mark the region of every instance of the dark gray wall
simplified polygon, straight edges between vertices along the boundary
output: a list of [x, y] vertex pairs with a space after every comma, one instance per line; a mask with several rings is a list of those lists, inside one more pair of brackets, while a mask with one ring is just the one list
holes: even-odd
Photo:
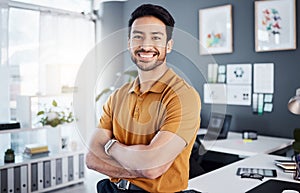
[[[259, 134], [271, 135], [272, 136], [293, 137], [293, 132], [294, 128], [300, 127], [300, 117], [290, 113], [287, 108], [287, 103], [290, 97], [295, 94], [296, 88], [300, 87], [300, 50], [281, 51], [271, 52], [255, 52], [254, 37], [254, 0], [240, 1], [242, 0], [233, 0], [229, 1], [221, 0], [183, 0], [152, 0], [148, 1], [133, 0], [117, 4], [119, 7], [109, 6], [110, 10], [104, 10], [115, 14], [117, 10], [123, 13], [123, 18], [113, 18], [123, 20], [119, 28], [126, 27], [130, 14], [135, 8], [143, 3], [149, 3], [160, 4], [169, 10], [176, 20], [176, 28], [184, 31], [191, 35], [198, 40], [198, 13], [199, 9], [229, 4], [233, 5], [233, 43], [234, 49], [233, 53], [212, 55], [218, 64], [239, 63], [256, 63], [273, 62], [275, 67], [275, 88], [273, 104], [273, 112], [260, 115], [254, 115], [250, 106], [237, 106], [227, 105], [227, 112], [233, 115], [231, 130], [240, 131], [247, 129], [257, 130]], [[193, 62], [181, 53], [174, 51], [168, 57], [168, 61], [179, 68], [185, 73], [190, 75], [189, 78], [202, 97], [203, 95], [203, 85], [205, 82], [203, 75], [195, 73]], [[197, 61], [204, 61], [200, 64], [204, 71], [207, 67], [208, 56], [200, 56], [194, 45], [188, 45], [184, 44], [176, 45], [176, 35], [175, 38], [175, 46], [182, 46], [181, 50], [189, 51]], [[211, 106], [203, 103], [201, 116], [203, 125], [207, 124]], [[299, 31], [300, 19], [297, 14], [297, 36], [299, 37], [300, 29]], [[111, 25], [116, 26], [114, 22], [110, 24], [106, 23], [105, 28]], [[297, 4], [296, 12], [300, 10], [300, 3]], [[116, 5], [115, 3], [107, 3], [111, 5]], [[297, 47], [299, 46], [297, 40]], [[125, 60], [125, 63], [129, 62]]]

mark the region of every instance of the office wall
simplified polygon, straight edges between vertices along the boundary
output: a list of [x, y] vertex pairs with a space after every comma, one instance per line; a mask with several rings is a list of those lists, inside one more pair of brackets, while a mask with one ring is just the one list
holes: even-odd
[[[220, 64], [237, 63], [246, 63], [273, 62], [275, 67], [275, 80], [274, 84], [275, 88], [273, 104], [273, 112], [260, 115], [253, 114], [251, 106], [237, 106], [227, 105], [226, 112], [233, 115], [231, 130], [240, 131], [247, 129], [257, 130], [260, 134], [264, 134], [274, 136], [293, 137], [293, 129], [300, 126], [300, 117], [290, 113], [287, 108], [287, 103], [290, 97], [295, 94], [296, 88], [300, 87], [300, 50], [285, 51], [263, 52], [259, 53], [255, 52], [254, 37], [254, 0], [233, 0], [229, 1], [221, 0], [214, 0], [210, 1], [204, 0], [150, 0], [146, 1], [136, 0], [130, 0], [119, 4], [117, 9], [122, 9], [123, 17], [123, 21], [119, 28], [126, 27], [130, 13], [138, 6], [143, 3], [152, 3], [159, 4], [167, 8], [173, 15], [176, 21], [176, 28], [181, 30], [198, 39], [198, 13], [199, 9], [229, 4], [233, 5], [233, 39], [234, 49], [233, 53], [213, 55], [216, 62]], [[194, 65], [189, 58], [178, 52], [173, 52], [168, 57], [168, 61], [181, 69], [185, 74], [189, 74], [189, 78], [200, 94], [203, 98], [203, 85], [205, 82], [203, 75], [195, 73]], [[210, 111], [213, 106], [202, 103], [202, 111], [201, 116], [203, 125], [207, 124]], [[201, 56], [198, 54], [193, 55], [199, 61], [205, 61], [200, 64], [205, 73], [207, 66], [204, 64], [207, 60], [207, 56]], [[176, 45], [176, 38], [175, 37], [175, 46], [181, 46], [183, 50], [198, 53], [198, 51], [195, 52], [196, 47], [184, 44]], [[300, 30], [300, 18], [297, 14], [297, 35], [299, 38]], [[114, 13], [115, 6], [108, 6], [111, 10], [107, 9], [104, 11]], [[300, 5], [298, 2], [296, 12], [300, 11]], [[125, 66], [130, 61], [125, 60]], [[296, 45], [299, 47], [298, 40]]]

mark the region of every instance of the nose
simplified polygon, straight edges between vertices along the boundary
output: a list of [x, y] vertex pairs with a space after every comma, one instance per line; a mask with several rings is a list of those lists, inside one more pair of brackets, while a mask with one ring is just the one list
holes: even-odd
[[145, 49], [145, 50], [149, 49], [153, 47], [153, 43], [151, 39], [152, 38], [144, 38], [143, 42], [142, 40], [141, 48]]

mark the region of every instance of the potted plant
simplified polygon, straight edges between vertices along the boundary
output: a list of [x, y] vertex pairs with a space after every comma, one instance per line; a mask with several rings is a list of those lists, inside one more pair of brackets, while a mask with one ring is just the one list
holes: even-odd
[[[124, 75], [128, 75], [129, 77], [127, 81], [127, 82], [131, 82], [132, 80], [138, 76], [138, 71], [136, 70], [128, 70], [130, 71], [126, 71], [122, 73], [117, 73], [117, 76], [121, 76], [122, 74]], [[115, 90], [115, 87], [113, 86], [106, 88], [102, 90], [98, 95], [97, 93], [95, 100], [96, 102], [99, 101], [100, 98], [104, 95], [110, 93]]]
[[38, 112], [37, 115], [39, 118], [39, 124], [40, 122], [43, 126], [48, 125], [55, 127], [62, 124], [66, 123], [70, 123], [74, 121], [75, 119], [72, 112], [67, 108], [68, 109], [64, 109], [58, 106], [57, 102], [54, 100], [53, 99], [51, 106], [52, 107], [46, 108], [43, 110]]

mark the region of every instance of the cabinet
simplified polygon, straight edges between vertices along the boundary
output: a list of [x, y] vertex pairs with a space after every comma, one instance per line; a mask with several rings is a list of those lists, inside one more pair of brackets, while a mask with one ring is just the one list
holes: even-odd
[[[38, 139], [47, 140], [45, 141], [49, 146], [50, 152], [48, 156], [32, 159], [24, 157], [22, 153], [17, 150], [15, 153], [15, 163], [4, 163], [4, 154], [5, 150], [1, 150], [0, 165], [0, 193], [23, 193], [46, 192], [55, 189], [78, 183], [83, 183], [85, 175], [84, 158], [84, 150], [77, 145], [76, 147], [69, 146], [63, 150], [61, 141], [62, 131], [63, 130], [73, 129], [71, 124], [68, 126], [53, 128], [46, 127], [31, 129], [17, 129], [0, 131], [0, 141], [2, 149], [6, 149], [10, 147], [10, 144], [18, 149], [24, 149], [25, 145], [28, 143], [36, 143]], [[69, 136], [71, 141], [75, 139]]]
[[[53, 128], [48, 126], [47, 127], [33, 128], [24, 128], [0, 131], [0, 146], [2, 150], [0, 152], [0, 193], [32, 193], [45, 192], [78, 183], [82, 183], [85, 177], [84, 154], [83, 146], [80, 142], [79, 136], [76, 136], [77, 132], [74, 132], [75, 126], [72, 124], [67, 124]], [[48, 145], [48, 147], [50, 152], [48, 156], [33, 159], [27, 158], [22, 155], [26, 144], [37, 143], [43, 143]], [[12, 147], [15, 151], [15, 163], [4, 163], [4, 153], [6, 149]], [[63, 139], [70, 141], [63, 147]]]
[[[75, 129], [73, 124], [67, 124], [56, 128], [50, 127], [32, 128], [20, 129], [4, 130], [0, 131], [0, 144], [3, 150], [1, 150], [0, 165], [0, 193], [32, 193], [45, 192], [78, 183], [83, 183], [85, 175], [84, 158], [85, 153], [83, 149], [83, 145], [79, 144], [80, 140], [76, 139], [71, 133], [76, 134]], [[32, 159], [24, 157], [23, 152], [26, 144], [33, 143], [39, 143], [42, 141], [48, 145], [50, 152], [48, 156]], [[4, 150], [13, 146], [15, 150], [15, 163], [4, 163]], [[62, 139], [66, 137], [70, 141], [66, 148], [62, 148]], [[76, 147], [74, 144], [76, 141]]]
[[70, 152], [62, 154], [53, 155], [37, 159], [29, 159], [14, 163], [10, 164], [5, 164], [1, 163], [0, 170], [0, 185], [1, 193], [34, 193], [45, 192], [78, 183], [83, 183], [85, 174], [84, 167], [84, 152], [80, 151], [75, 152]]

